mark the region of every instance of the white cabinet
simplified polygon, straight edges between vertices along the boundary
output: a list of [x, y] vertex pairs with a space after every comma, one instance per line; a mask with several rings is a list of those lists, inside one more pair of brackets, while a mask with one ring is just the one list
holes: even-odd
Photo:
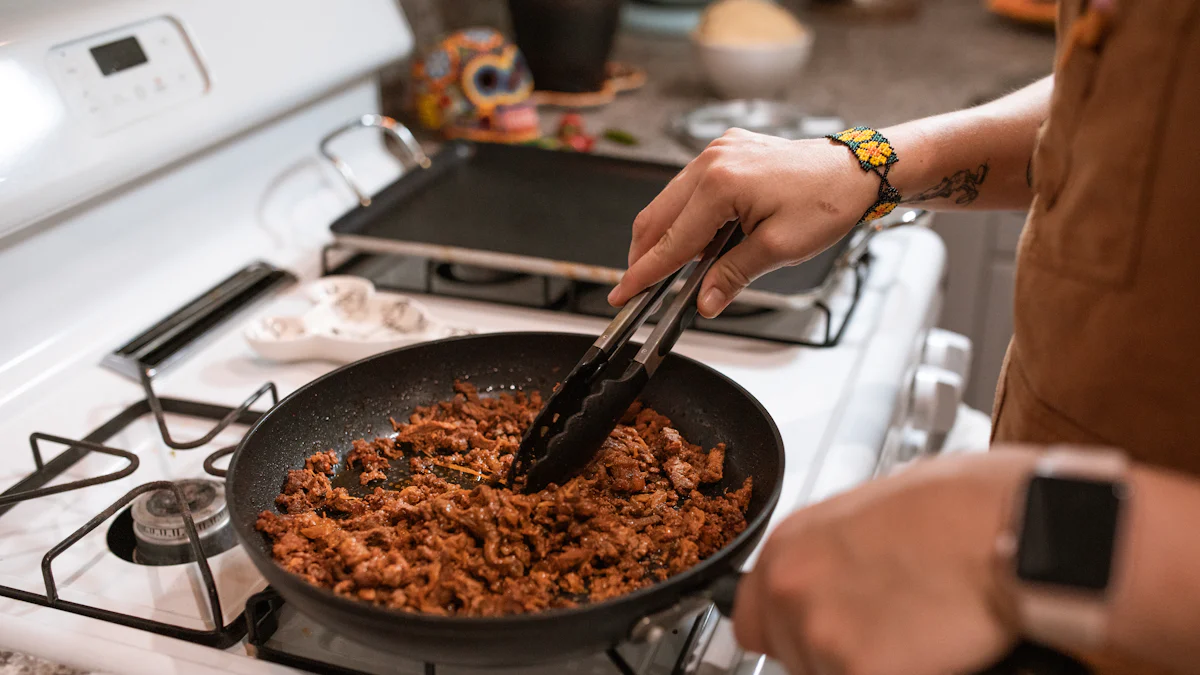
[[972, 407], [990, 412], [997, 380], [1009, 342], [1013, 333], [1013, 315], [1014, 261], [999, 259], [991, 261], [986, 270], [986, 280], [980, 300], [980, 326], [979, 335], [976, 339], [977, 350], [974, 368], [976, 377], [969, 388], [966, 397]]
[[1013, 330], [1013, 291], [1016, 249], [1026, 216], [1022, 212], [965, 213], [946, 212], [934, 215], [933, 228], [946, 242], [948, 252], [945, 300], [940, 326], [970, 338], [976, 350], [963, 401], [972, 407], [989, 412], [993, 402], [995, 387], [1005, 352]]

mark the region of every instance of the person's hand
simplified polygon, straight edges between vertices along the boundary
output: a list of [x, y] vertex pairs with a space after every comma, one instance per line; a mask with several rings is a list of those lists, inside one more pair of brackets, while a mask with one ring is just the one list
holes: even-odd
[[847, 149], [824, 139], [791, 141], [734, 129], [715, 141], [681, 171], [663, 191], [635, 218], [627, 272], [608, 298], [617, 307], [699, 255], [724, 223], [737, 218], [748, 236], [714, 265], [704, 280], [698, 299], [699, 313], [710, 318], [721, 312], [750, 281], [772, 270], [808, 260], [843, 237], [876, 199], [880, 179], [861, 170]]
[[1006, 579], [999, 569], [995, 541], [1008, 525], [1013, 501], [1034, 467], [1036, 453], [1014, 448], [978, 455], [928, 461], [796, 513], [776, 527], [752, 569], [738, 586], [734, 616], [734, 632], [744, 648], [776, 658], [795, 675], [940, 675], [977, 672], [999, 660], [1015, 643], [1017, 627]]

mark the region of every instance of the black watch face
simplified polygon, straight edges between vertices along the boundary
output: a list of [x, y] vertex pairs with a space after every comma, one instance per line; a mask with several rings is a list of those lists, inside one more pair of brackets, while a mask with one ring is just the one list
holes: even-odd
[[1097, 590], [1104, 590], [1109, 583], [1121, 497], [1122, 486], [1109, 482], [1096, 482], [1076, 479], [1035, 476], [1029, 484], [1023, 525], [1018, 546], [1017, 571], [1019, 578], [1027, 581]]

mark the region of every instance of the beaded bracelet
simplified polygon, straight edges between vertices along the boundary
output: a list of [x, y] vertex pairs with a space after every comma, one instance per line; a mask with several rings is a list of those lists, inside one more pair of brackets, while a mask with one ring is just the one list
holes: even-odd
[[874, 173], [880, 178], [880, 186], [877, 200], [869, 207], [860, 220], [859, 225], [882, 217], [892, 212], [899, 204], [902, 198], [898, 190], [891, 185], [887, 177], [892, 165], [898, 162], [898, 157], [889, 140], [877, 131], [867, 127], [858, 126], [826, 137], [848, 147], [854, 155], [863, 170]]

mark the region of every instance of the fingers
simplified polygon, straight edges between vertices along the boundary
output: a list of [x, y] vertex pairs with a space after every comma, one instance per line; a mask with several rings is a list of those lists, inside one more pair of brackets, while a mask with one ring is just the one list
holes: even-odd
[[769, 645], [765, 653], [784, 665], [790, 675], [823, 675], [814, 669], [808, 656], [799, 640], [797, 640], [789, 621], [790, 617], [778, 616], [774, 621], [768, 622], [766, 628], [769, 641]]
[[767, 244], [765, 235], [770, 231], [765, 221], [743, 241], [718, 259], [703, 281], [697, 302], [699, 313], [706, 318], [713, 318], [725, 309], [735, 296], [756, 278], [778, 267], [777, 256]]
[[706, 187], [707, 180], [701, 179], [676, 219], [662, 234], [646, 253], [630, 266], [619, 283], [607, 298], [612, 305], [621, 306], [640, 291], [657, 282], [681, 267], [702, 252], [722, 225], [735, 217], [734, 205], [722, 197], [723, 192]]
[[764, 602], [766, 597], [762, 592], [761, 575], [752, 571], [742, 577], [737, 589], [734, 608], [733, 626], [736, 639], [748, 652], [765, 653], [767, 648], [765, 610]]
[[629, 267], [637, 262], [663, 235], [680, 214], [694, 191], [703, 173], [703, 163], [699, 157], [680, 171], [654, 200], [642, 210], [634, 220], [628, 260]]
[[791, 675], [826, 675], [835, 671], [820, 668], [794, 631], [801, 618], [795, 615], [803, 608], [789, 606], [772, 597], [767, 588], [760, 557], [760, 565], [744, 576], [737, 593], [733, 624], [736, 639], [741, 646], [748, 651], [767, 655], [783, 664]]

